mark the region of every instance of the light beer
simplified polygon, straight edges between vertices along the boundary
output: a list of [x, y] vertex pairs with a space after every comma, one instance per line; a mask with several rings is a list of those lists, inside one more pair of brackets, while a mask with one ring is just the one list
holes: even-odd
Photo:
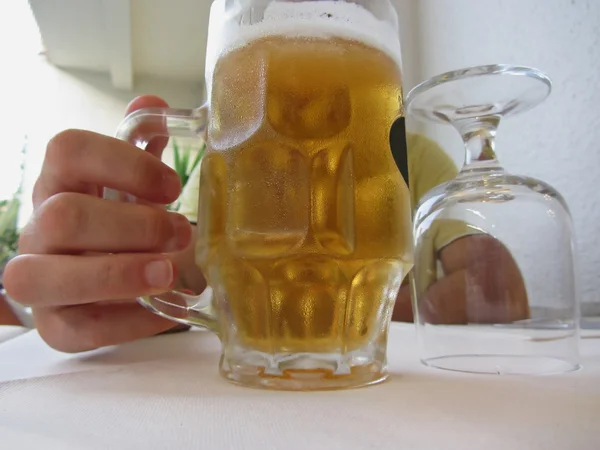
[[409, 191], [394, 161], [389, 143], [390, 127], [403, 112], [402, 77], [397, 61], [383, 50], [346, 37], [272, 36], [261, 36], [220, 55], [212, 75], [211, 112], [207, 155], [202, 163], [196, 260], [213, 288], [220, 313], [222, 340], [269, 354], [353, 352], [386, 342], [387, 322], [401, 281], [413, 264]]

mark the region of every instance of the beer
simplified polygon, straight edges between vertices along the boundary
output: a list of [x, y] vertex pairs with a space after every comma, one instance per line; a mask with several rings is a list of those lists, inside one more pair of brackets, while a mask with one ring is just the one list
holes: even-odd
[[387, 324], [399, 286], [413, 262], [409, 191], [391, 155], [389, 140], [390, 127], [403, 112], [401, 72], [396, 59], [381, 49], [347, 37], [322, 37], [273, 35], [260, 37], [221, 54], [212, 72], [211, 111], [206, 153], [201, 172], [196, 260], [214, 290], [214, 301], [220, 313], [222, 340], [271, 355], [293, 352], [322, 353], [347, 353], [386, 343]]

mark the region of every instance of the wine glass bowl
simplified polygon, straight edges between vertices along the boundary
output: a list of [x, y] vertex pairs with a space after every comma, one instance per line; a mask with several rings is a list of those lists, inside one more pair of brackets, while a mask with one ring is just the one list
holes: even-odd
[[567, 204], [558, 191], [548, 184], [530, 177], [510, 174], [501, 166], [496, 153], [495, 138], [501, 119], [531, 110], [545, 100], [551, 92], [551, 81], [543, 72], [532, 68], [503, 65], [491, 65], [454, 71], [433, 78], [415, 87], [407, 96], [407, 112], [415, 118], [428, 122], [450, 124], [461, 134], [465, 149], [465, 163], [456, 178], [433, 189], [420, 200], [414, 218], [415, 262], [413, 277], [413, 304], [422, 362], [428, 365], [451, 370], [493, 374], [547, 374], [568, 372], [579, 368], [579, 307], [577, 295], [573, 226]]

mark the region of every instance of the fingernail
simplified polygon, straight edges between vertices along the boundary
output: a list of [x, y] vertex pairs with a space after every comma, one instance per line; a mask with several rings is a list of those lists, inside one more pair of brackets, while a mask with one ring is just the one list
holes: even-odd
[[189, 221], [182, 215], [175, 213], [170, 213], [170, 218], [174, 234], [172, 238], [167, 242], [166, 249], [167, 252], [182, 250], [186, 248], [189, 243], [191, 236], [191, 227]]
[[163, 288], [168, 288], [171, 286], [173, 279], [173, 268], [172, 263], [168, 260], [157, 260], [146, 265], [145, 270], [145, 277], [147, 282], [150, 287]]

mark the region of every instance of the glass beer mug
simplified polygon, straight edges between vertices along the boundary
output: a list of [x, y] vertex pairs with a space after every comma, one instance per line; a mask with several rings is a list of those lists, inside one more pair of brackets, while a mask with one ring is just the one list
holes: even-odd
[[206, 66], [207, 104], [195, 110], [151, 109], [137, 111], [125, 119], [117, 136], [142, 147], [154, 136], [206, 136], [207, 151], [201, 165], [195, 259], [212, 290], [212, 297], [174, 291], [139, 299], [151, 311], [189, 325], [205, 327], [217, 333], [222, 343], [221, 374], [232, 382], [248, 386], [297, 390], [349, 388], [376, 383], [386, 378], [386, 350], [388, 329], [397, 290], [413, 263], [410, 194], [391, 150], [390, 131], [404, 116], [398, 21], [390, 0], [214, 0], [211, 10]]

